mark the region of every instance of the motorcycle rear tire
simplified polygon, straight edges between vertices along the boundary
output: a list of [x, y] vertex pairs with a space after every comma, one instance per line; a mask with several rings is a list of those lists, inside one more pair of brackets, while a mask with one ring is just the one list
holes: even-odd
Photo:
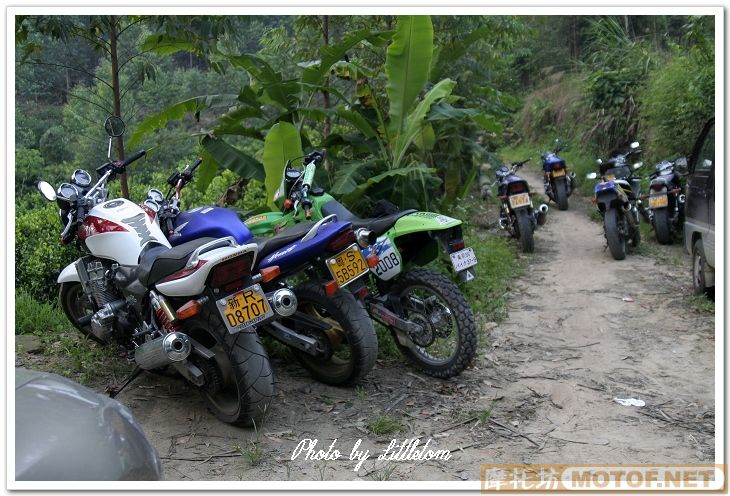
[[329, 340], [329, 344], [334, 347], [332, 355], [327, 361], [312, 356], [292, 347], [292, 351], [302, 365], [316, 380], [330, 385], [345, 386], [358, 384], [374, 367], [378, 349], [377, 335], [370, 317], [360, 302], [347, 289], [339, 289], [332, 297], [326, 294], [321, 283], [308, 281], [298, 285], [294, 290], [298, 301], [298, 310], [308, 314], [331, 325], [331, 331], [324, 331], [324, 338]]
[[659, 244], [668, 245], [672, 243], [672, 235], [669, 214], [667, 207], [653, 210], [653, 222], [657, 240]]
[[86, 337], [100, 344], [107, 344], [92, 333], [90, 324], [83, 326], [77, 325], [77, 321], [82, 317], [89, 315], [95, 311], [87, 297], [84, 293], [80, 282], [65, 282], [60, 284], [59, 299], [61, 307], [69, 321]]
[[619, 231], [619, 223], [624, 221], [620, 218], [622, 214], [616, 209], [612, 208], [605, 212], [604, 219], [604, 228], [608, 246], [612, 256], [616, 260], [623, 260], [626, 256], [626, 237]]
[[229, 333], [220, 316], [208, 308], [204, 308], [202, 312], [196, 316], [183, 321], [183, 331], [216, 354], [209, 361], [192, 354], [193, 362], [205, 373], [207, 384], [198, 388], [208, 407], [217, 418], [226, 423], [247, 427], [254, 426], [266, 412], [275, 394], [273, 372], [268, 355], [256, 331], [246, 330], [233, 334]]
[[558, 178], [554, 183], [554, 189], [556, 202], [558, 205], [559, 210], [566, 211], [569, 207], [567, 190], [566, 179], [564, 178]]
[[534, 252], [534, 244], [533, 227], [527, 210], [523, 210], [518, 212], [516, 220], [517, 226], [518, 227], [517, 232], [521, 248], [524, 253], [530, 253]]
[[[471, 364], [477, 350], [477, 332], [473, 314], [470, 307], [463, 294], [453, 281], [441, 274], [426, 268], [416, 268], [399, 277], [394, 285], [390, 288], [390, 293], [403, 299], [408, 298], [412, 290], [429, 292], [438, 299], [445, 303], [454, 319], [456, 343], [450, 355], [439, 361], [433, 356], [434, 350], [428, 351], [433, 344], [415, 349], [400, 345], [394, 335], [395, 342], [403, 355], [413, 364], [426, 374], [435, 377], [445, 379], [458, 375]], [[400, 316], [410, 320], [408, 315]]]

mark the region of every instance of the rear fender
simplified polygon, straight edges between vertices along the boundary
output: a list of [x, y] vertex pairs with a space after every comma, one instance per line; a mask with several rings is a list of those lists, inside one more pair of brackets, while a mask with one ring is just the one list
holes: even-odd
[[[238, 245], [230, 238], [232, 245], [224, 246], [219, 245], [226, 240], [224, 238], [210, 243], [210, 247], [202, 246], [191, 255], [186, 268], [199, 267], [198, 269], [186, 276], [166, 282], [158, 282], [154, 285], [163, 295], [174, 297], [185, 297], [198, 295], [204, 292], [206, 285], [206, 281], [211, 272], [217, 265], [250, 252], [252, 252], [251, 264], [254, 265], [258, 247], [256, 243]], [[214, 245], [217, 241], [219, 244]]]
[[431, 212], [416, 212], [400, 218], [387, 234], [393, 240], [400, 250], [405, 262], [420, 265], [425, 265], [437, 258], [439, 254], [439, 242], [443, 247], [445, 253], [449, 253], [449, 241], [457, 239], [464, 239], [461, 228], [462, 220]]

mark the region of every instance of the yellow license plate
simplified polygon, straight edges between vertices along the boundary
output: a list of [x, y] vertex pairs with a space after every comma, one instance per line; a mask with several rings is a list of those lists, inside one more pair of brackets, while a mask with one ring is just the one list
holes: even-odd
[[257, 284], [222, 299], [218, 300], [218, 307], [224, 322], [231, 333], [235, 333], [252, 326], [273, 316], [273, 310], [269, 304], [265, 295], [260, 286]]
[[552, 173], [553, 177], [560, 177], [565, 176], [566, 173], [564, 169], [559, 169], [557, 170], [553, 170]]
[[668, 200], [667, 195], [657, 196], [649, 197], [649, 208], [653, 209], [656, 208], [668, 207]]
[[605, 177], [605, 181], [611, 181], [615, 180], [615, 175], [606, 175]]
[[530, 198], [528, 193], [523, 193], [519, 194], [513, 195], [509, 197], [510, 206], [514, 209], [520, 207], [525, 206], [530, 204]]
[[360, 250], [355, 243], [338, 254], [327, 260], [327, 266], [330, 272], [341, 288], [346, 285], [369, 271], [369, 268]]

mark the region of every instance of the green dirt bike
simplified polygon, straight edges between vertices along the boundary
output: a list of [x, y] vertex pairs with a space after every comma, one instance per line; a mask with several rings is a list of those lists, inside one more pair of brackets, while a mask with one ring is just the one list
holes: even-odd
[[[399, 349], [413, 363], [427, 374], [441, 378], [456, 376], [470, 364], [476, 352], [477, 340], [473, 314], [464, 296], [455, 283], [443, 275], [423, 266], [439, 257], [439, 243], [449, 256], [454, 270], [462, 281], [472, 281], [477, 260], [472, 248], [465, 248], [460, 220], [435, 213], [410, 210], [399, 211], [394, 205], [386, 203], [381, 216], [361, 220], [321, 188], [312, 187], [316, 167], [323, 159], [323, 153], [315, 151], [306, 156], [291, 160], [286, 163], [281, 184], [274, 196], [274, 202], [282, 211], [259, 214], [246, 219], [245, 223], [255, 235], [271, 234], [301, 221], [326, 219], [336, 215], [337, 220], [353, 222], [353, 228], [365, 227], [377, 236], [372, 245], [363, 251], [370, 267], [370, 276], [350, 285], [350, 290], [362, 300], [370, 316], [390, 330]], [[294, 167], [291, 163], [303, 158], [302, 166]], [[340, 277], [333, 272], [333, 277], [339, 281]]]

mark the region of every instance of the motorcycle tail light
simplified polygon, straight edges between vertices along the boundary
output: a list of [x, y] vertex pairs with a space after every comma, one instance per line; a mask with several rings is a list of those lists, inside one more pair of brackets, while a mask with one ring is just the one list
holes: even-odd
[[159, 281], [163, 283], [169, 282], [183, 278], [188, 276], [195, 272], [207, 262], [207, 260], [199, 260], [195, 267], [183, 269], [168, 276]]
[[465, 243], [463, 239], [458, 239], [460, 240], [452, 240], [449, 244], [449, 252], [452, 253], [459, 251], [465, 248]]
[[563, 168], [563, 165], [560, 163], [556, 163], [552, 165], [552, 169], [555, 170], [559, 170]]
[[351, 244], [356, 242], [356, 237], [354, 231], [351, 229], [349, 229], [335, 237], [327, 246], [328, 251], [336, 252], [343, 249]]
[[228, 261], [220, 263], [213, 268], [208, 278], [208, 286], [215, 289], [230, 289], [234, 283], [241, 282], [244, 277], [250, 275], [253, 261], [253, 252], [247, 252]]
[[655, 183], [657, 184], [652, 184], [650, 187], [651, 190], [656, 191], [661, 191], [664, 189], [664, 185], [660, 183]]
[[508, 188], [508, 192], [511, 194], [521, 193], [526, 191], [526, 187], [525, 187], [524, 183], [511, 183]]

